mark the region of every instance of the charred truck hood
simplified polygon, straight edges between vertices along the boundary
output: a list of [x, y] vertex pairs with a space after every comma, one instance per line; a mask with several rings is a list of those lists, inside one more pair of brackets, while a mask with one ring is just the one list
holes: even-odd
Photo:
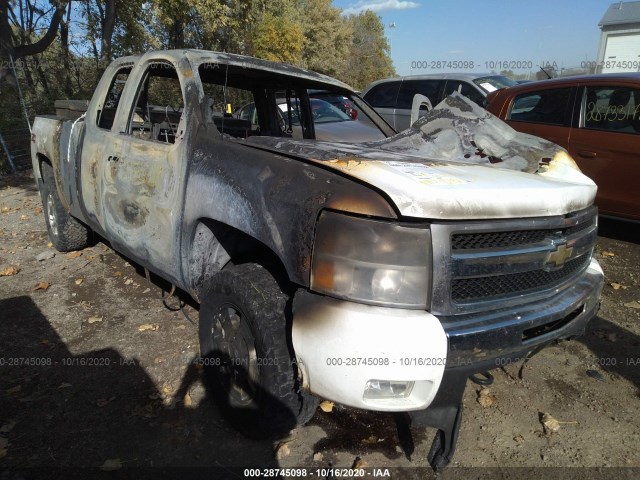
[[337, 143], [269, 137], [250, 137], [245, 145], [305, 161], [359, 180], [385, 193], [399, 213], [405, 217], [451, 220], [490, 219], [560, 215], [585, 208], [592, 204], [596, 193], [596, 185], [582, 173], [566, 151], [557, 145], [537, 137], [517, 132], [505, 123], [458, 93], [454, 93], [405, 131], [381, 141], [358, 144]]

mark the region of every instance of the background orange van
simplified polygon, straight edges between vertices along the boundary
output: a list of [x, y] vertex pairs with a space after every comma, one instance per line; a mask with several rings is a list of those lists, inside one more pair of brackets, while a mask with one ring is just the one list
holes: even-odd
[[640, 73], [624, 73], [567, 77], [533, 82], [507, 88], [490, 93], [487, 97], [487, 110], [505, 121], [516, 130], [545, 138], [567, 149], [585, 174], [598, 184], [596, 203], [602, 215], [640, 220]]

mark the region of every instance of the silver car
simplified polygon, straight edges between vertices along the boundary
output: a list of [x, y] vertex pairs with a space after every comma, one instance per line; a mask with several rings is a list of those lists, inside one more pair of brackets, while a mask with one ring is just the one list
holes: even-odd
[[362, 96], [397, 132], [409, 128], [413, 99], [416, 94], [421, 94], [428, 98], [432, 106], [436, 106], [441, 101], [453, 92], [457, 91], [484, 108], [486, 95], [491, 92], [518, 84], [514, 81], [501, 75], [465, 73], [444, 73], [424, 75], [408, 76], [379, 80], [369, 85], [363, 92]]

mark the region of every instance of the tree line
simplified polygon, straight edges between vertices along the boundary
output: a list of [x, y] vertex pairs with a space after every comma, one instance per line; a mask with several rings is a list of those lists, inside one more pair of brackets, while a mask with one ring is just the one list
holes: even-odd
[[17, 0], [0, 0], [0, 76], [2, 97], [17, 98], [6, 89], [19, 81], [28, 103], [50, 106], [55, 98], [88, 98], [105, 68], [113, 58], [157, 49], [174, 48], [196, 48], [249, 55], [270, 60], [290, 63], [333, 76], [359, 89], [371, 82], [394, 74], [388, 44], [380, 18], [370, 10], [357, 15], [343, 16], [341, 9], [333, 6], [330, 0]]
[[[106, 66], [115, 58], [156, 49], [194, 48], [249, 55], [274, 61], [286, 62], [335, 77], [359, 89], [378, 79], [394, 75], [389, 46], [380, 17], [370, 11], [346, 16], [328, 0], [0, 0], [0, 104], [3, 114], [0, 118], [0, 132], [6, 140], [20, 135], [12, 133], [18, 124], [26, 128], [19, 93], [31, 119], [35, 114], [52, 113], [55, 99], [89, 99]], [[0, 170], [4, 153], [0, 148]]]

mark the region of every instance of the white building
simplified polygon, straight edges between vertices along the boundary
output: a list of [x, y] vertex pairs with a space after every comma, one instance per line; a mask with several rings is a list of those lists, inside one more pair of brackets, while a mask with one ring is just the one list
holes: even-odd
[[598, 55], [598, 71], [603, 73], [616, 72], [635, 72], [640, 71], [640, 1], [626, 2], [621, 1], [610, 5], [599, 24], [602, 31]]

